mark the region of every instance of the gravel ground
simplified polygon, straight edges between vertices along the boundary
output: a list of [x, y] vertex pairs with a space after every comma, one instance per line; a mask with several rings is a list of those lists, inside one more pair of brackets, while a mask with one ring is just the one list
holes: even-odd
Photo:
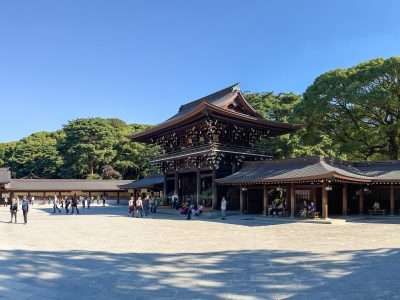
[[[333, 224], [312, 224], [293, 222], [281, 222], [277, 219], [267, 219], [262, 217], [232, 216], [225, 221], [199, 218], [189, 221], [180, 216], [163, 213], [143, 219], [126, 217], [126, 207], [100, 207], [82, 210], [80, 215], [51, 214], [49, 209], [41, 208], [31, 209], [28, 224], [10, 224], [8, 209], [0, 207], [0, 299], [20, 300], [29, 299], [105, 299], [269, 299], [400, 299], [400, 218], [377, 219]], [[23, 220], [19, 211], [19, 221]]]

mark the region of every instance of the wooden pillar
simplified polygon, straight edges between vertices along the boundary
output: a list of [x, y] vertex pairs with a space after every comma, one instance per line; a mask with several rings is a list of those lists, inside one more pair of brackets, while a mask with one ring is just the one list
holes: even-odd
[[118, 190], [117, 195], [117, 205], [121, 204], [120, 203], [120, 193]]
[[[179, 178], [177, 170], [174, 175], [174, 194], [175, 194], [179, 196], [179, 187], [178, 182]], [[180, 198], [179, 200], [181, 200]]]
[[295, 216], [295, 190], [294, 183], [290, 183], [289, 189], [290, 197], [290, 204], [291, 214], [290, 214], [292, 218]]
[[201, 184], [200, 169], [199, 171], [199, 168], [196, 172], [196, 201], [198, 207], [200, 203]]
[[315, 205], [317, 201], [316, 200], [317, 196], [316, 198], [316, 187], [312, 187], [311, 194], [311, 199], [314, 203]]
[[328, 218], [328, 191], [326, 189], [327, 186], [326, 183], [323, 183], [322, 186], [322, 218], [324, 219]]
[[266, 217], [268, 214], [268, 209], [269, 203], [268, 194], [268, 190], [266, 185], [264, 185], [263, 188], [263, 213]]
[[390, 214], [393, 215], [394, 215], [395, 209], [395, 192], [394, 185], [392, 184], [390, 184]]
[[365, 189], [361, 188], [359, 196], [359, 214], [363, 214], [364, 210], [364, 190]]
[[165, 173], [164, 177], [163, 192], [163, 199], [164, 205], [167, 204], [167, 176]]
[[240, 211], [242, 215], [244, 212], [244, 195], [243, 186], [238, 187], [240, 188]]
[[342, 214], [343, 216], [347, 216], [348, 206], [348, 185], [347, 183], [343, 183], [342, 188]]
[[217, 171], [213, 170], [212, 177], [212, 208], [215, 209], [217, 208], [217, 191], [216, 178], [216, 172]]

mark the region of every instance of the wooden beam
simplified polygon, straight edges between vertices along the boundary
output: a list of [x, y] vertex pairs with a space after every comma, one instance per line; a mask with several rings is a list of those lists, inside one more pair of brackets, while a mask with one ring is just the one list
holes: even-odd
[[295, 215], [295, 188], [293, 183], [290, 183], [290, 198], [291, 214], [292, 219]]
[[343, 183], [342, 188], [342, 212], [343, 216], [347, 216], [348, 206], [348, 185], [347, 183]]
[[390, 214], [393, 215], [394, 215], [395, 209], [395, 191], [394, 186], [392, 183], [390, 186]]
[[327, 186], [326, 183], [323, 183], [322, 186], [322, 218], [324, 219], [328, 218], [328, 191], [326, 189]]
[[269, 203], [268, 194], [268, 190], [266, 185], [262, 186], [264, 187], [263, 192], [263, 213], [266, 217], [268, 214], [268, 209]]

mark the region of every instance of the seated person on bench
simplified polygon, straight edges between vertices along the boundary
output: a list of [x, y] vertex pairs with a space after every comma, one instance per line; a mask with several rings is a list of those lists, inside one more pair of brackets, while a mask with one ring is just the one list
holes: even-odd
[[379, 202], [375, 201], [373, 205], [373, 210], [380, 210], [380, 206]]

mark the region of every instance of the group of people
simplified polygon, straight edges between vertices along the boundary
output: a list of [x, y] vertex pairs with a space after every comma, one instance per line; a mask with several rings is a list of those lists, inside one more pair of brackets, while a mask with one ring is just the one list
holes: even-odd
[[[187, 220], [191, 219], [193, 215], [196, 216], [200, 216], [203, 212], [204, 208], [203, 205], [198, 205], [197, 202], [192, 203], [192, 201], [181, 202], [178, 197], [177, 194], [174, 194], [171, 199], [171, 204], [174, 209], [178, 210], [181, 214], [185, 215]], [[220, 205], [221, 219], [226, 220], [227, 201], [225, 197], [222, 197]]]
[[[76, 197], [70, 197], [64, 196], [66, 197], [58, 199], [57, 195], [55, 195], [51, 198], [49, 198], [53, 206], [53, 213], [57, 213], [57, 212], [61, 213], [63, 211], [60, 209], [65, 209], [65, 213], [68, 215], [71, 207], [71, 214], [75, 214], [73, 213], [79, 214], [79, 210], [78, 205], [80, 202], [82, 206], [82, 208], [86, 208], [90, 209], [91, 203], [95, 202], [94, 201], [94, 197], [86, 197], [80, 196], [79, 199]], [[105, 206], [105, 204], [106, 200], [105, 200], [104, 196], [102, 196], [101, 201], [102, 201], [102, 205]], [[97, 201], [99, 204], [100, 200], [100, 197], [98, 197]]]
[[135, 217], [142, 217], [147, 216], [150, 214], [154, 214], [157, 212], [157, 208], [159, 204], [157, 198], [156, 198], [152, 195], [148, 195], [142, 194], [144, 195], [140, 196], [135, 200], [133, 196], [132, 195], [128, 203], [128, 216]]
[[303, 203], [303, 207], [301, 211], [300, 210], [300, 215], [301, 217], [305, 217], [314, 218], [316, 215], [316, 206], [314, 201], [309, 201], [311, 202], [304, 201]]
[[14, 197], [11, 199], [10, 206], [10, 210], [11, 218], [10, 223], [12, 223], [14, 218], [14, 222], [17, 223], [17, 215], [20, 208], [21, 208], [24, 220], [24, 224], [27, 224], [28, 220], [29, 205], [29, 201], [25, 195], [22, 199], [21, 201], [19, 197]]

